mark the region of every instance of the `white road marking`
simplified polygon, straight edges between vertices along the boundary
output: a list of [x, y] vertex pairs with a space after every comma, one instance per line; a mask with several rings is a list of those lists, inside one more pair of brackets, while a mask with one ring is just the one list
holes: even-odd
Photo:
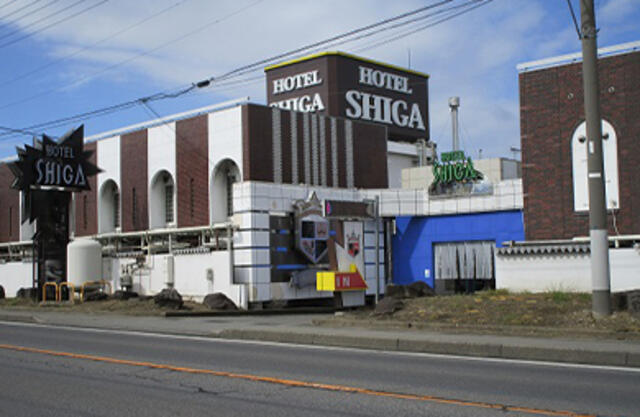
[[333, 346], [314, 345], [279, 342], [221, 338], [214, 335], [209, 337], [203, 336], [171, 334], [128, 330], [119, 330], [69, 326], [63, 325], [42, 324], [4, 321], [0, 320], [0, 324], [18, 327], [34, 327], [62, 329], [71, 331], [123, 335], [130, 335], [173, 340], [190, 340], [217, 343], [241, 344], [280, 347], [285, 346], [295, 348], [313, 350], [321, 350], [376, 354], [394, 356], [417, 357], [440, 359], [450, 359], [479, 362], [500, 363], [534, 366], [554, 367], [580, 369], [610, 371], [633, 373], [640, 373], [640, 368], [555, 362], [526, 360], [502, 358], [495, 358], [414, 352], [380, 350]]

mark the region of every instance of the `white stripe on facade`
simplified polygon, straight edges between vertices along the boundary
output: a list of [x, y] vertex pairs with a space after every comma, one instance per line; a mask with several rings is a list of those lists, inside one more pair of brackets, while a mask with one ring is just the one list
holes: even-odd
[[327, 186], [327, 170], [326, 163], [327, 165], [326, 144], [326, 121], [323, 116], [319, 116], [319, 130], [320, 162], [320, 185]]
[[347, 188], [354, 188], [354, 180], [353, 139], [353, 123], [349, 120], [345, 120], [345, 150], [346, 168]]
[[272, 107], [272, 145], [273, 167], [273, 179], [274, 183], [282, 183], [283, 179], [282, 168], [282, 148], [281, 125], [281, 110], [275, 107]]
[[303, 113], [303, 143], [304, 165], [304, 182], [307, 184], [311, 184], [311, 152], [310, 123], [310, 117], [309, 113]]
[[332, 171], [332, 187], [339, 187], [338, 166], [338, 155], [337, 126], [337, 119], [331, 117], [331, 128], [330, 126], [331, 134], [331, 149]]
[[293, 111], [290, 112], [291, 118], [291, 172], [292, 184], [299, 184], [298, 171], [298, 134], [297, 113]]
[[311, 127], [312, 149], [312, 180], [314, 185], [319, 185], [319, 164], [318, 125], [318, 116], [314, 113], [311, 117]]

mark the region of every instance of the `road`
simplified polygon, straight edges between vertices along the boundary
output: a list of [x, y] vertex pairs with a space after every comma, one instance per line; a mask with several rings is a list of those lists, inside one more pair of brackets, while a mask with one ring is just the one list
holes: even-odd
[[16, 323], [0, 323], [0, 416], [330, 416], [640, 416], [640, 369], [630, 369], [455, 357], [223, 340], [114, 331], [69, 328]]

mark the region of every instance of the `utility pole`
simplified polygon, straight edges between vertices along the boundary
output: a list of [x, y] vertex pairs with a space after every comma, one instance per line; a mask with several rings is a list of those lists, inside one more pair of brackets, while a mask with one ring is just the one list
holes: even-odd
[[599, 101], [599, 88], [597, 68], [597, 33], [593, 0], [580, 0], [581, 10], [581, 33], [583, 64], [583, 82], [587, 140], [589, 207], [590, 233], [590, 253], [592, 288], [592, 311], [595, 316], [607, 316], [611, 314], [610, 290], [610, 275], [605, 187], [602, 146], [602, 126]]

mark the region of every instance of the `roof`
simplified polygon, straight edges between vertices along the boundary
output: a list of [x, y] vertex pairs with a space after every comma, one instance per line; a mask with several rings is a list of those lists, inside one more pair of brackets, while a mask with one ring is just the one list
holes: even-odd
[[[519, 73], [532, 71], [559, 66], [580, 62], [582, 61], [582, 53], [580, 52], [553, 57], [532, 61], [519, 64], [516, 67]], [[636, 41], [632, 42], [597, 49], [599, 58], [630, 53], [640, 50], [640, 41]]]
[[87, 143], [115, 136], [121, 135], [139, 130], [146, 129], [188, 118], [190, 118], [239, 105], [248, 103], [250, 97], [245, 97], [237, 99], [231, 100], [179, 113], [174, 114], [159, 118], [101, 133], [85, 137], [83, 142]]
[[590, 253], [590, 243], [584, 243], [566, 242], [568, 243], [546, 244], [530, 244], [514, 246], [505, 246], [496, 249], [496, 255], [499, 256], [536, 255], [555, 254], [586, 254]]
[[317, 53], [276, 64], [264, 68], [265, 72], [291, 65], [328, 56], [339, 56], [356, 60], [392, 69], [398, 71], [405, 72], [425, 78], [429, 78], [428, 74], [397, 66], [377, 61], [338, 51], [329, 51], [325, 52]]

